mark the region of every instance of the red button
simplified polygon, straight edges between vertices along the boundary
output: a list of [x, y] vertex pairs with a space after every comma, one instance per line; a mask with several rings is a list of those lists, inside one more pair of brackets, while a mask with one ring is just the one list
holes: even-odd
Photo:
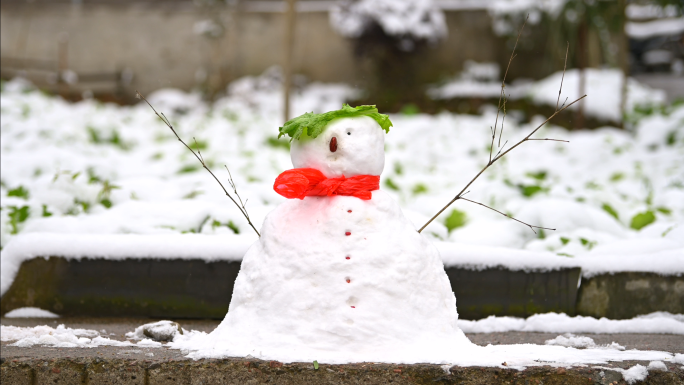
[[348, 256], [345, 258], [348, 260], [351, 258]]
[[347, 232], [349, 231], [345, 232], [346, 237], [347, 236], [350, 236], [351, 234], [351, 232]]
[[351, 210], [346, 211], [349, 213], [350, 213], [353, 211]]
[[355, 306], [351, 306], [351, 308], [355, 308]]

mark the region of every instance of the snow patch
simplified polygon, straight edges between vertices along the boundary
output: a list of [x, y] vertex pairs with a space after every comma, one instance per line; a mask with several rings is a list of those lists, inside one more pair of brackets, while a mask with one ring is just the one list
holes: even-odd
[[[624, 76], [621, 71], [616, 69], [598, 69], [588, 68], [584, 70], [585, 93], [587, 97], [582, 101], [584, 112], [589, 116], [616, 122], [621, 121], [620, 102], [621, 95], [620, 91]], [[651, 88], [638, 82], [631, 78], [627, 78], [627, 95], [626, 106], [627, 112], [638, 105], [663, 105], [667, 99], [664, 91]], [[555, 106], [558, 96], [558, 90], [563, 75], [562, 70], [534, 83], [529, 89], [528, 95], [535, 103]], [[580, 97], [579, 92], [579, 83], [580, 79], [579, 70], [575, 69], [568, 69], [565, 73], [561, 98], [561, 102], [567, 99], [569, 103]], [[569, 108], [576, 109], [577, 103]]]
[[9, 311], [2, 317], [9, 318], [59, 318], [59, 315], [56, 314], [49, 311], [34, 307], [24, 307]]
[[382, 28], [387, 35], [401, 37], [409, 37], [434, 41], [445, 36], [447, 32], [447, 28], [443, 12], [433, 4], [432, 0], [362, 0], [353, 2], [344, 2], [330, 9], [330, 23], [337, 32], [346, 37], [356, 38], [361, 37], [371, 23], [375, 22]]
[[9, 346], [26, 347], [30, 347], [38, 345], [60, 348], [92, 348], [100, 346], [116, 346], [120, 347], [129, 346], [137, 346], [132, 343], [114, 340], [100, 336], [100, 333], [94, 330], [84, 329], [77, 329], [67, 328], [63, 324], [53, 328], [47, 325], [32, 327], [0, 326], [0, 336], [2, 341], [17, 341]]
[[666, 371], [668, 370], [667, 367], [663, 361], [651, 361], [648, 366], [648, 370], [657, 370]]
[[156, 341], [172, 341], [178, 335], [183, 335], [184, 333], [183, 329], [176, 322], [165, 320], [156, 322], [145, 324], [136, 328], [133, 332], [126, 333], [126, 337], [130, 339], [143, 340], [150, 338]]
[[622, 373], [624, 379], [628, 384], [632, 384], [638, 381], [643, 381], [648, 375], [648, 368], [638, 364], [626, 370], [622, 369], [616, 369]]
[[656, 20], [645, 22], [627, 22], [625, 25], [625, 32], [630, 38], [637, 39], [646, 39], [659, 36], [676, 36], [684, 33], [684, 17], [678, 18]]
[[474, 321], [464, 320], [459, 320], [458, 325], [466, 333], [486, 333], [515, 331], [528, 332], [561, 333], [589, 333], [602, 334], [625, 333], [666, 334], [684, 335], [684, 322], [679, 321], [671, 315], [663, 315], [659, 313], [655, 313], [626, 320], [612, 320], [605, 318], [596, 319], [592, 317], [578, 316], [572, 317], [562, 313], [535, 314], [525, 319], [514, 317], [502, 317], [490, 316], [484, 319]]
[[625, 350], [625, 347], [613, 342], [611, 344], [600, 346], [596, 344], [592, 338], [584, 336], [577, 336], [571, 333], [567, 333], [546, 341], [545, 342], [546, 345], [552, 345], [569, 347], [580, 348], [599, 348], [621, 350]]

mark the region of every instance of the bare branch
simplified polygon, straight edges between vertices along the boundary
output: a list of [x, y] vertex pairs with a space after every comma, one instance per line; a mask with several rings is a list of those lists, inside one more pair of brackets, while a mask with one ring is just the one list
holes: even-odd
[[[503, 130], [504, 128], [505, 118], [507, 114], [506, 111], [506, 103], [508, 99], [504, 97], [503, 104], [503, 115], [501, 128], [499, 136], [498, 146], [501, 147], [501, 142]], [[509, 93], [509, 97], [510, 99], [510, 95]]]
[[508, 218], [518, 222], [527, 226], [536, 234], [535, 228], [548, 230], [555, 231], [556, 229], [547, 228], [539, 226], [531, 225], [522, 221], [519, 220], [509, 215], [499, 211], [491, 207], [481, 203], [461, 197], [460, 199], [488, 208]]
[[204, 163], [204, 159], [203, 158], [197, 142], [195, 137], [193, 137], [193, 141], [195, 142], [195, 146], [196, 146], [199, 157], [201, 162]]
[[520, 141], [500, 155], [495, 158], [491, 163], [493, 163], [518, 146], [524, 142], [529, 140], [531, 136], [539, 130], [543, 126], [547, 123], [554, 117], [558, 114], [584, 98], [588, 95], [584, 95], [574, 101], [563, 108], [555, 112], [542, 123], [538, 126], [526, 137]]
[[228, 181], [240, 203], [243, 212], [249, 221], [249, 217], [247, 213], [246, 206], [248, 199], [247, 199], [243, 202], [237, 191], [236, 186], [233, 180], [232, 175], [229, 170], [227, 166], [228, 165], [224, 165], [229, 175], [229, 177]]
[[[567, 105], [563, 104], [559, 109], [558, 104], [565, 72], [565, 65], [559, 91], [559, 97], [557, 101], [557, 107], [555, 112], [533, 130], [527, 136], [505, 151], [501, 152], [507, 143], [505, 142], [496, 155], [492, 158], [492, 150], [498, 123], [499, 113], [503, 107], [504, 115], [502, 122], [501, 134], [503, 130], [503, 120], [505, 117], [505, 104], [506, 100], [504, 90], [505, 86], [504, 82], [512, 61], [515, 56], [514, 52], [523, 29], [527, 20], [527, 17], [520, 30], [504, 76], [504, 81], [502, 81], [502, 88], [499, 100], [499, 105], [493, 131], [492, 141], [490, 149], [489, 160], [485, 166], [471, 179], [461, 191], [425, 224], [417, 231], [420, 233], [433, 221], [447, 209], [451, 204], [460, 199], [468, 200], [463, 197], [468, 188], [491, 166], [497, 161], [526, 141], [539, 140], [544, 140], [564, 142], [569, 141], [554, 139], [532, 139], [531, 136], [536, 133], [539, 129], [560, 113], [586, 97], [586, 95], [583, 95]], [[529, 227], [534, 231], [533, 227], [549, 230], [555, 230], [527, 224], [509, 216], [508, 217], [517, 221]], [[498, 212], [490, 207], [477, 202], [470, 201], [473, 203], [479, 204]], [[569, 47], [569, 43], [566, 52], [566, 64], [567, 62], [567, 54]], [[499, 144], [501, 140], [501, 135], [500, 133]]]
[[505, 147], [508, 142], [508, 140], [504, 143], [503, 147], [502, 145], [501, 147], [497, 153], [496, 157], [497, 156], [498, 158], [498, 156]]
[[[204, 161], [199, 150], [199, 145], [197, 153], [182, 140], [166, 116], [162, 113], [158, 113], [154, 107], [150, 103], [142, 94], [136, 91], [136, 97], [145, 101], [159, 118], [169, 127], [176, 137], [195, 157], [217, 182], [223, 190], [225, 194], [238, 208], [243, 215], [247, 219], [248, 223], [259, 237], [260, 234], [251, 221], [243, 204], [242, 206], [231, 196], [221, 182], [209, 168]], [[237, 194], [231, 176], [230, 182], [237, 196]]]
[[[558, 111], [559, 107], [560, 106], [558, 106], [561, 94], [564, 77], [566, 71], [567, 59], [569, 48], [569, 42], [567, 42], [566, 49], [566, 54], [564, 64], [564, 68], [559, 90], [558, 95], [556, 107], [556, 111]], [[567, 102], [567, 97], [566, 100]]]
[[492, 137], [490, 145], [489, 154], [489, 161], [490, 163], [492, 159], [492, 155], [493, 147], [495, 139], [496, 128], [495, 126], [492, 130], [491, 126], [490, 128], [492, 132]]
[[[500, 96], [497, 109], [497, 115], [495, 120], [494, 131], [496, 131], [498, 124], [499, 113], [501, 110], [502, 104], [505, 110], [505, 81], [510, 68], [511, 63], [515, 57], [515, 51], [517, 47], [520, 37], [528, 19], [529, 15], [528, 13], [525, 20], [518, 33], [515, 44], [508, 62], [507, 67], [502, 80]], [[491, 160], [491, 149], [490, 151], [490, 162]], [[503, 121], [502, 126], [501, 132], [503, 129]], [[499, 147], [500, 145], [500, 139], [499, 141]], [[503, 105], [502, 103], [503, 99]]]

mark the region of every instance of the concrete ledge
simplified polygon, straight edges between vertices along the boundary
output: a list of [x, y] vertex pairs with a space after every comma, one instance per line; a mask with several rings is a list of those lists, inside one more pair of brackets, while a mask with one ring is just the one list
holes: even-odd
[[[189, 361], [156, 362], [116, 359], [60, 359], [50, 360], [20, 359], [8, 360], [3, 357], [1, 367], [1, 380], [3, 384], [138, 384], [143, 385], [166, 384], [317, 384], [526, 384], [625, 384], [620, 372], [608, 369], [583, 367], [574, 368], [536, 367], [520, 371], [508, 369], [473, 367], [452, 367], [448, 372], [437, 365], [401, 365], [379, 364], [320, 365], [316, 371], [311, 363], [282, 364], [281, 362], [237, 359]], [[684, 373], [679, 369], [667, 371], [651, 371], [642, 384], [677, 385], [684, 383]]]
[[[23, 262], [14, 281], [0, 302], [0, 315], [21, 307], [33, 306], [52, 311], [63, 316], [186, 318], [224, 319], [231, 298], [234, 282], [240, 268], [240, 262], [228, 261], [133, 259], [116, 260], [92, 259], [71, 260], [61, 257], [33, 258]], [[583, 278], [578, 289], [579, 268], [565, 268], [553, 271], [513, 271], [502, 268], [491, 268], [482, 270], [454, 267], [447, 267], [446, 272], [456, 295], [459, 314], [464, 319], [480, 319], [491, 315], [525, 317], [540, 313], [553, 312], [619, 319], [627, 319], [657, 311], [666, 311], [676, 314], [684, 313], [684, 276], [663, 276], [655, 273], [629, 272], [597, 275], [590, 278]]]
[[675, 314], [684, 313], [684, 276], [664, 276], [652, 273], [626, 272], [620, 273], [598, 275], [590, 278], [583, 278], [579, 290], [577, 301], [577, 314], [599, 318], [604, 317], [612, 319], [628, 319], [642, 314], [646, 314], [658, 311], [665, 311]]
[[[1, 315], [17, 308], [33, 306], [52, 311], [63, 316], [190, 318], [205, 318], [222, 319], [226, 314], [233, 290], [233, 285], [240, 268], [240, 262], [226, 261], [137, 259], [112, 260], [87, 258], [76, 260], [57, 257], [31, 259], [23, 262], [12, 285], [3, 296], [0, 305]], [[465, 319], [479, 319], [491, 315], [525, 317], [538, 313], [559, 312], [574, 315], [580, 268], [568, 268], [552, 271], [513, 271], [502, 268], [476, 270], [449, 266], [446, 271], [458, 301], [459, 314]]]

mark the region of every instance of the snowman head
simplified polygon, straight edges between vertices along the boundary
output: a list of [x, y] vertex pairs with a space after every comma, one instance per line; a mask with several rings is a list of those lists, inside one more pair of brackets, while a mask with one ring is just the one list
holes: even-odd
[[[334, 111], [323, 114], [306, 114], [287, 122], [285, 126], [281, 128], [281, 135], [287, 134], [292, 137], [291, 150], [291, 159], [295, 168], [313, 168], [319, 170], [328, 178], [345, 176], [350, 177], [358, 175], [380, 175], [384, 167], [384, 135], [391, 125], [388, 117], [378, 113], [374, 106], [362, 106], [354, 108], [345, 105], [342, 110]], [[299, 131], [294, 128], [292, 122], [300, 118]]]

